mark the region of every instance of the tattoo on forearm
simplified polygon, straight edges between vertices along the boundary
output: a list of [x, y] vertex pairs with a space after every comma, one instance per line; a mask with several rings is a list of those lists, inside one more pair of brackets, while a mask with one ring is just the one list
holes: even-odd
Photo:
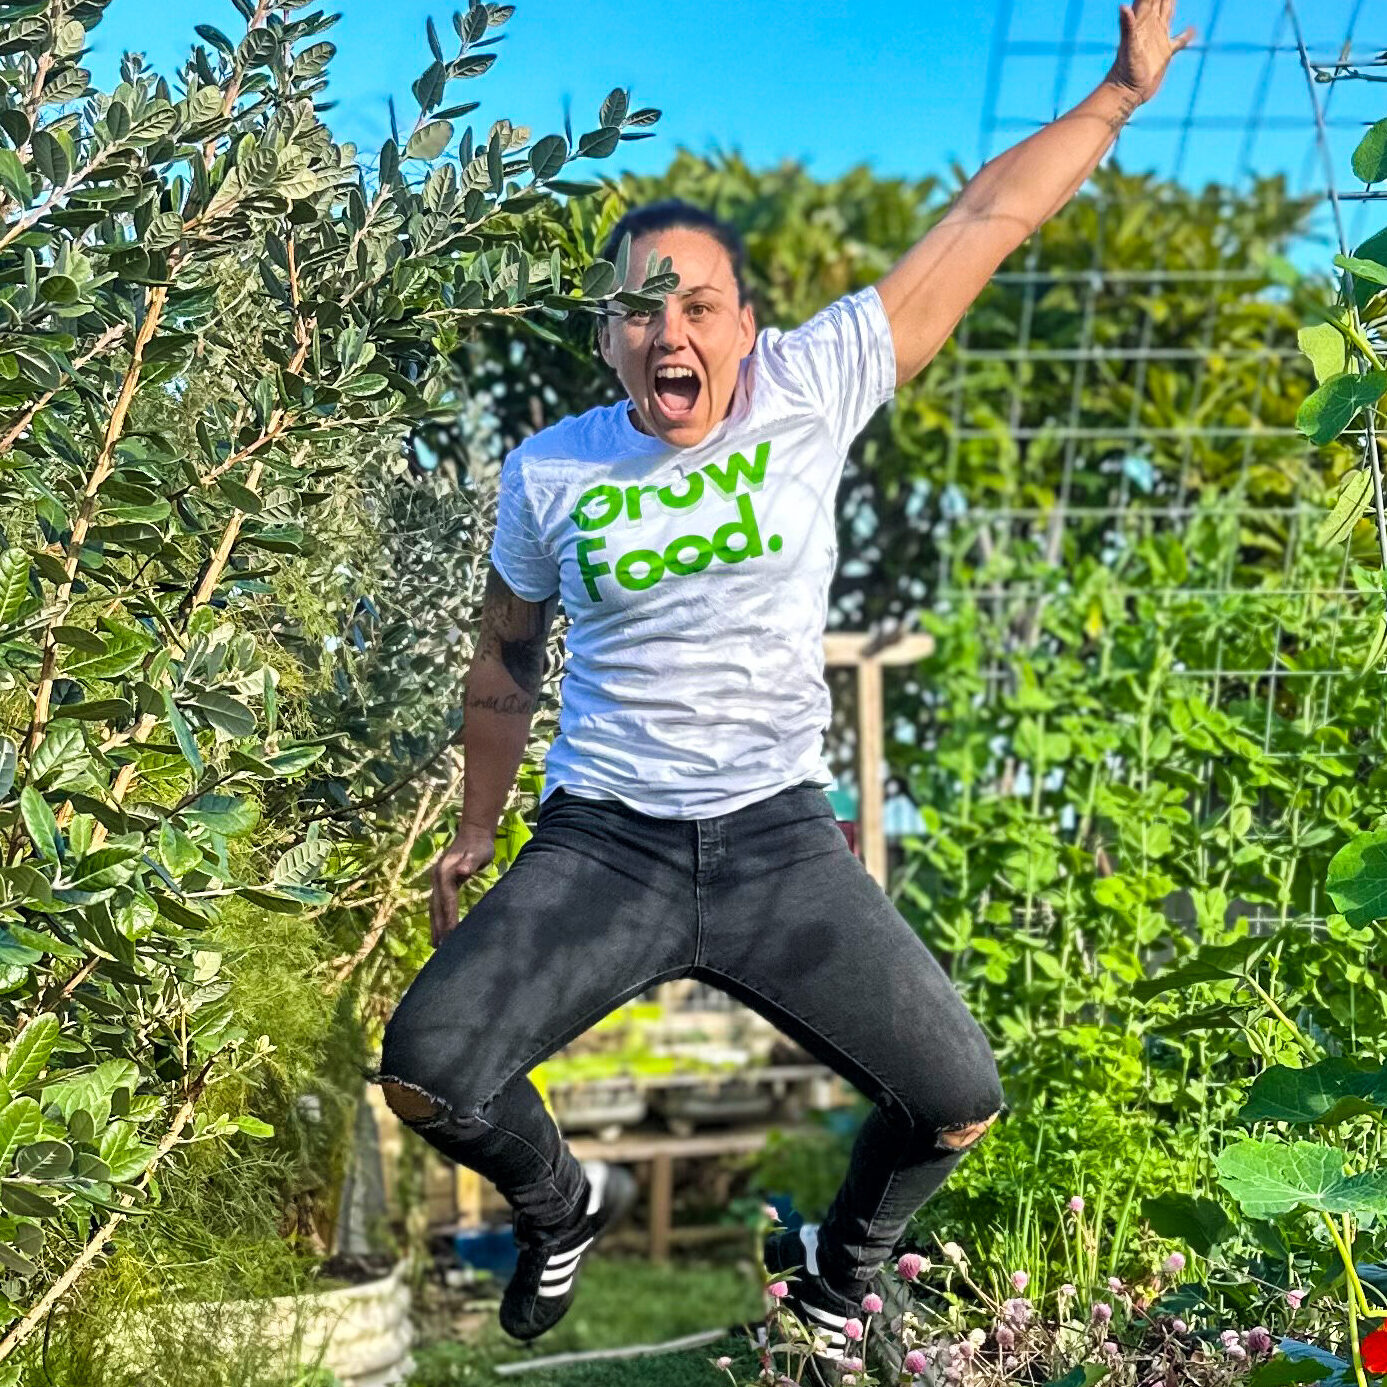
[[529, 716], [535, 708], [535, 699], [527, 695], [512, 694], [501, 697], [492, 696], [470, 698], [465, 705], [469, 709], [476, 709], [489, 711], [505, 715], [518, 715]]
[[1124, 95], [1121, 99], [1120, 110], [1108, 118], [1107, 123], [1114, 134], [1119, 134], [1139, 104], [1135, 96], [1128, 96]]
[[[493, 571], [488, 577], [477, 647], [477, 657], [499, 660], [515, 683], [528, 697], [528, 707], [532, 708], [537, 701], [544, 674], [547, 637], [557, 603], [557, 596], [542, 603], [529, 602], [515, 596]], [[495, 711], [520, 712], [522, 700], [515, 696], [506, 696]], [[487, 706], [484, 700], [469, 706]]]

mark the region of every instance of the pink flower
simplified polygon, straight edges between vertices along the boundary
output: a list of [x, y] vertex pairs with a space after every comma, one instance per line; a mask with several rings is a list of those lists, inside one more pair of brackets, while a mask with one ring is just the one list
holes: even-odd
[[1171, 1328], [1174, 1333], [1181, 1336], [1186, 1335], [1189, 1331], [1188, 1325], [1184, 1320], [1177, 1318], [1172, 1321]]
[[873, 1293], [870, 1293], [864, 1297], [862, 1304], [862, 1309], [869, 1314], [874, 1314], [880, 1312], [883, 1308], [883, 1302], [880, 1297]]
[[1091, 1318], [1095, 1324], [1106, 1324], [1112, 1319], [1112, 1307], [1104, 1302], [1095, 1302], [1091, 1309]]
[[1271, 1353], [1273, 1346], [1272, 1336], [1265, 1327], [1259, 1326], [1248, 1331], [1245, 1337], [1245, 1345], [1250, 1353], [1259, 1355]]
[[1025, 1271], [1018, 1270], [1011, 1274], [1011, 1283], [1018, 1294], [1023, 1293], [1029, 1283], [1030, 1277]]
[[1293, 1311], [1298, 1310], [1307, 1294], [1307, 1291], [1303, 1289], [1293, 1289], [1286, 1292], [1286, 1299]]
[[904, 1366], [907, 1371], [913, 1374], [921, 1374], [925, 1372], [928, 1366], [925, 1354], [920, 1349], [913, 1349], [905, 1356]]
[[841, 1369], [845, 1372], [853, 1373], [860, 1372], [864, 1369], [864, 1364], [863, 1360], [856, 1358], [845, 1358], [841, 1363]]
[[780, 1218], [778, 1212], [774, 1206], [768, 1203], [764, 1203], [761, 1208], [762, 1215], [773, 1223], [780, 1223]]
[[1123, 1283], [1120, 1278], [1113, 1276], [1108, 1279], [1108, 1285], [1111, 1292], [1115, 1294], [1120, 1294], [1123, 1290]]
[[1059, 1289], [1059, 1293], [1060, 1298], [1065, 1299], [1074, 1298], [1077, 1294], [1077, 1288], [1071, 1283], [1066, 1282], [1061, 1285]]
[[1014, 1347], [1015, 1341], [1015, 1332], [1005, 1324], [997, 1326], [995, 1333], [995, 1339], [999, 1348], [1004, 1351], [1008, 1351]]
[[778, 1299], [785, 1297], [788, 1293], [788, 1286], [786, 1282], [782, 1280], [773, 1283], [767, 1288], [769, 1293], [773, 1298]]
[[976, 1347], [972, 1342], [965, 1340], [956, 1345], [954, 1351], [962, 1360], [971, 1360], [975, 1355], [976, 1351]]
[[843, 1325], [842, 1332], [847, 1338], [856, 1341], [860, 1340], [863, 1336], [863, 1327], [860, 1321], [855, 1318], [851, 1318]]
[[1166, 1259], [1164, 1265], [1165, 1272], [1176, 1274], [1185, 1269], [1186, 1259], [1184, 1255], [1178, 1251], [1170, 1254]]
[[916, 1253], [908, 1253], [901, 1256], [897, 1263], [897, 1271], [906, 1281], [914, 1281], [920, 1274], [924, 1265], [923, 1258]]
[[1241, 1346], [1241, 1336], [1236, 1330], [1228, 1329], [1221, 1332], [1220, 1339], [1225, 1349], [1229, 1349]]
[[1068, 1207], [1070, 1211], [1076, 1214], [1082, 1213], [1085, 1207], [1085, 1202], [1082, 1196], [1078, 1195], [1073, 1195], [1068, 1202]]
[[714, 1363], [715, 1368], [721, 1371], [729, 1370], [732, 1365], [733, 1360], [728, 1356], [724, 1355], [716, 1359]]
[[1120, 1351], [1118, 1344], [1114, 1341], [1108, 1340], [1103, 1343], [1102, 1348], [1103, 1353], [1111, 1357], [1116, 1357]]
[[1013, 1325], [1023, 1327], [1030, 1321], [1033, 1307], [1028, 1299], [1022, 1298], [1012, 1298], [1004, 1302], [1002, 1307], [1004, 1318]]
[[1240, 1345], [1233, 1345], [1228, 1347], [1227, 1352], [1229, 1358], [1240, 1362], [1246, 1360], [1247, 1356], [1247, 1350]]

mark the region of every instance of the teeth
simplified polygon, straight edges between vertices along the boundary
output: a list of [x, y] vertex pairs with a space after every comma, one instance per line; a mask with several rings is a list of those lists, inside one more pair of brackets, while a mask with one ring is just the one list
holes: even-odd
[[676, 366], [662, 366], [657, 368], [656, 377], [671, 379], [693, 377], [694, 373], [691, 368]]

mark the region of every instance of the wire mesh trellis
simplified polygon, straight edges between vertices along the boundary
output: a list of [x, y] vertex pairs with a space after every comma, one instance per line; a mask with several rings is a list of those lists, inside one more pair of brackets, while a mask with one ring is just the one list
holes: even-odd
[[[1259, 923], [1325, 924], [1324, 864], [1358, 810], [1383, 733], [1387, 686], [1363, 658], [1383, 613], [1379, 503], [1344, 544], [1325, 539], [1326, 497], [1337, 477], [1377, 449], [1369, 422], [1327, 449], [1309, 447], [1294, 418], [1315, 380], [1297, 341], [1308, 297], [1333, 300], [1333, 261], [1387, 223], [1381, 190], [1352, 186], [1350, 156], [1368, 126], [1387, 113], [1387, 19], [1364, 0], [1320, 0], [1309, 13], [1292, 1], [1203, 0], [1180, 8], [1200, 37], [1172, 68], [1165, 91], [1124, 130], [1098, 191], [1060, 214], [1061, 232], [1036, 235], [963, 322], [940, 366], [950, 372], [943, 463], [934, 482], [936, 562], [926, 619], [941, 635], [941, 659], [898, 684], [890, 702], [901, 731], [892, 759], [936, 834], [958, 850], [905, 857], [895, 892], [932, 909], [964, 891], [943, 881], [986, 836], [971, 819], [974, 788], [1019, 806], [991, 820], [992, 836], [1012, 834], [1011, 877], [1021, 918], [1055, 908], [1077, 852], [1096, 859], [1095, 877], [1156, 874], [1177, 892], [1226, 882], [1234, 909]], [[1113, 51], [1111, 5], [1097, 0], [1066, 0], [1057, 36], [1054, 9], [999, 1], [979, 145], [984, 158], [1072, 103], [1100, 79]], [[1244, 797], [1252, 814], [1239, 833], [1263, 852], [1252, 870], [1241, 870], [1237, 837], [1206, 853], [1193, 835], [1184, 872], [1168, 868], [1176, 850], [1113, 829], [1123, 799], [1161, 787], [1187, 804], [1192, 824], [1223, 825]], [[1112, 708], [1111, 722], [1174, 731], [1184, 757], [1161, 738], [1083, 749], [1114, 689], [1113, 660], [1146, 698]], [[968, 721], [981, 748], [959, 760]], [[995, 888], [974, 885], [974, 912]], [[1054, 110], [1034, 112], [1039, 87]]]

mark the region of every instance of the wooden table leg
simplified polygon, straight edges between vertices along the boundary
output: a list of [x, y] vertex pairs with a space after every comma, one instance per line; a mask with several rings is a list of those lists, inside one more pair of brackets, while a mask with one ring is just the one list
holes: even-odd
[[649, 1244], [650, 1259], [654, 1262], [668, 1261], [672, 1218], [672, 1157], [667, 1153], [658, 1153], [653, 1157], [651, 1172]]

